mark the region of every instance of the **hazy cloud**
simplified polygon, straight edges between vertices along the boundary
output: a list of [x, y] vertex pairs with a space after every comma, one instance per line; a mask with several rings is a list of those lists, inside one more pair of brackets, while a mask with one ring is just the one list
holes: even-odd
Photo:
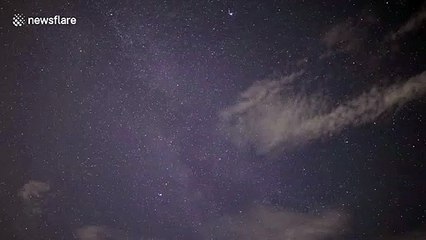
[[401, 83], [382, 88], [375, 87], [345, 103], [334, 107], [325, 97], [319, 94], [311, 95], [295, 92], [290, 83], [303, 73], [293, 74], [280, 80], [261, 81], [254, 84], [241, 94], [236, 103], [220, 112], [223, 128], [237, 145], [252, 145], [260, 152], [264, 153], [276, 147], [282, 147], [286, 148], [305, 143], [307, 141], [334, 134], [339, 132], [346, 127], [354, 126], [373, 121], [383, 113], [398, 105], [402, 104], [424, 93], [426, 89], [426, 71]]
[[398, 28], [399, 29], [391, 34], [391, 38], [392, 40], [396, 40], [402, 37], [408, 33], [412, 31], [416, 30], [421, 27], [421, 26], [426, 19], [426, 7], [423, 7], [421, 11], [417, 13], [406, 22], [405, 24]]
[[25, 200], [29, 200], [33, 198], [40, 198], [42, 194], [49, 191], [50, 189], [50, 185], [47, 183], [39, 181], [30, 180], [29, 182], [22, 187], [19, 191], [19, 196], [23, 198]]
[[328, 57], [329, 56], [336, 52], [358, 52], [364, 45], [365, 37], [372, 25], [378, 21], [370, 15], [363, 13], [360, 18], [349, 18], [345, 21], [336, 24], [330, 28], [323, 34], [322, 41], [326, 47], [327, 47], [328, 51], [320, 56], [320, 58]]
[[105, 240], [109, 239], [113, 240], [114, 239], [119, 239], [115, 237], [114, 236], [114, 231], [104, 226], [94, 225], [89, 225], [80, 228], [76, 230], [76, 235], [78, 240]]
[[39, 181], [31, 180], [23, 186], [18, 192], [18, 196], [22, 199], [23, 203], [23, 212], [28, 216], [39, 216], [42, 212], [44, 201], [43, 194], [47, 193], [50, 189], [50, 185], [47, 183]]
[[413, 231], [410, 231], [398, 236], [389, 236], [387, 235], [381, 238], [376, 239], [378, 240], [382, 240], [380, 239], [387, 240], [422, 240], [426, 239], [426, 225], [424, 225], [419, 228]]
[[241, 239], [264, 240], [262, 239], [277, 240], [310, 240], [336, 238], [345, 232], [349, 218], [343, 213], [335, 211], [329, 211], [319, 215], [315, 215], [304, 213], [298, 213], [266, 206], [255, 206], [246, 213], [243, 213], [222, 217], [210, 223], [204, 231], [206, 239], [231, 239], [236, 240]]
[[77, 229], [75, 232], [75, 237], [79, 240], [121, 240], [136, 239], [140, 240], [149, 239], [153, 240], [153, 238], [137, 237], [129, 237], [129, 235], [125, 232], [118, 229], [113, 228], [101, 225], [87, 225]]
[[85, 226], [78, 229], [76, 231], [77, 238], [80, 240], [96, 240], [105, 239], [107, 234], [106, 235], [107, 230], [106, 228], [102, 226], [91, 225], [89, 226]]
[[356, 28], [349, 22], [344, 22], [333, 26], [330, 30], [326, 32], [322, 40], [326, 46], [330, 49], [332, 48], [336, 48], [342, 51], [349, 51], [357, 49], [361, 45], [361, 41], [358, 35]]

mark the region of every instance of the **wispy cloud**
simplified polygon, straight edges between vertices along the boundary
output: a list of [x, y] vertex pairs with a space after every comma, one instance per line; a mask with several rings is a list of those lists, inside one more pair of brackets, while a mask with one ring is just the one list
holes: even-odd
[[[80, 240], [105, 240], [107, 239], [112, 240], [116, 240], [121, 239], [119, 240], [129, 239], [129, 237], [122, 231], [105, 226], [101, 225], [87, 225], [80, 228], [79, 228], [75, 231], [77, 239]], [[137, 238], [140, 239], [145, 239], [143, 238]]]
[[102, 225], [85, 225], [75, 230], [74, 237], [78, 240], [128, 240], [132, 239], [143, 240], [160, 240], [160, 238], [144, 236], [138, 236], [132, 235], [125, 231], [108, 226]]
[[424, 225], [419, 228], [414, 230], [414, 231], [407, 232], [399, 236], [385, 236], [384, 238], [380, 238], [380, 239], [393, 240], [422, 240], [426, 239], [426, 226]]
[[338, 52], [351, 53], [359, 53], [361, 49], [365, 48], [365, 37], [372, 26], [377, 23], [377, 19], [370, 15], [366, 13], [362, 13], [362, 16], [359, 18], [349, 18], [345, 20], [332, 26], [323, 34], [322, 39], [322, 43], [327, 47], [327, 52], [323, 53], [319, 58], [324, 58]]
[[406, 23], [399, 27], [396, 31], [391, 34], [391, 40], [395, 40], [399, 39], [408, 33], [418, 29], [423, 24], [426, 19], [426, 5], [424, 5], [424, 7], [417, 13], [409, 19]]
[[300, 77], [302, 73], [293, 74], [282, 79], [257, 82], [242, 93], [236, 103], [220, 112], [223, 128], [237, 145], [253, 145], [258, 152], [265, 153], [277, 147], [286, 148], [301, 144], [314, 139], [338, 133], [346, 127], [355, 126], [373, 121], [382, 114], [396, 106], [402, 104], [423, 94], [426, 90], [426, 71], [407, 79], [404, 83], [396, 84], [386, 87], [375, 87], [345, 103], [334, 107], [325, 97], [319, 94], [311, 95], [296, 92], [291, 86], [291, 82]]
[[47, 183], [39, 181], [37, 181], [31, 180], [23, 186], [18, 192], [19, 196], [25, 200], [29, 200], [33, 198], [40, 198], [42, 194], [48, 192], [50, 189], [50, 185]]
[[347, 227], [349, 218], [346, 214], [336, 211], [329, 211], [319, 215], [314, 215], [306, 213], [298, 213], [266, 206], [255, 206], [246, 213], [243, 213], [222, 217], [208, 224], [204, 231], [205, 239], [249, 239], [258, 240], [265, 239], [278, 240], [282, 239], [309, 240], [335, 238], [345, 232]]
[[49, 191], [50, 191], [50, 185], [45, 182], [31, 180], [23, 186], [18, 192], [18, 196], [22, 199], [24, 205], [23, 209], [24, 213], [30, 216], [36, 216], [42, 213], [43, 204], [44, 200], [43, 195]]
[[350, 21], [346, 21], [341, 23], [334, 26], [325, 33], [322, 40], [328, 49], [332, 49], [334, 48], [345, 52], [355, 50], [361, 46], [361, 38], [359, 38], [358, 30], [354, 27]]
[[90, 226], [85, 226], [78, 229], [76, 231], [77, 238], [80, 240], [97, 240], [106, 239], [106, 238], [108, 235], [108, 230], [106, 227], [102, 226], [92, 225], [88, 225]]

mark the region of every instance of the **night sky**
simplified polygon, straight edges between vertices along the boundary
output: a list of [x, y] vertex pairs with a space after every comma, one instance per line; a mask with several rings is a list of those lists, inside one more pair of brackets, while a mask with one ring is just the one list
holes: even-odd
[[[426, 3], [421, 1], [298, 1], [294, 0], [280, 1], [165, 1], [155, 0], [133, 1], [22, 1], [3, 0], [0, 4], [1, 17], [0, 34], [1, 49], [0, 58], [0, 239], [39, 240], [54, 239], [101, 240], [184, 239], [190, 240], [231, 239], [273, 240], [384, 239], [405, 240], [426, 239]], [[74, 25], [12, 25], [12, 16], [19, 13], [27, 17], [74, 16], [78, 22]]]

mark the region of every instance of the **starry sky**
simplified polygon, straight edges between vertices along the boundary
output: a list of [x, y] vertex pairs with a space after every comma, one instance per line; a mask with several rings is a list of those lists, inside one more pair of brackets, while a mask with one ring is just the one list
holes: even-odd
[[[0, 145], [0, 239], [74, 239], [78, 240], [243, 239], [263, 240], [380, 239], [426, 239], [426, 127], [426, 3], [422, 1], [292, 1], [237, 0], [233, 1], [164, 1], [160, 0], [126, 1], [5, 1], [0, 2], [1, 20]], [[12, 24], [12, 16], [18, 13], [27, 16], [74, 16], [77, 20], [76, 25], [29, 25], [17, 27]]]

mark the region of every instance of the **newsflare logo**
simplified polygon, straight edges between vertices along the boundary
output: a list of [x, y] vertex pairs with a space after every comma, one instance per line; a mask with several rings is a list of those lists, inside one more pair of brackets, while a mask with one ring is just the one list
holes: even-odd
[[16, 27], [25, 25], [26, 20], [24, 16], [25, 15], [19, 14], [14, 14], [13, 19], [12, 17], [12, 22], [15, 27], [16, 25]]
[[58, 15], [47, 17], [26, 17], [22, 14], [14, 14], [12, 18], [12, 23], [14, 26], [19, 27], [26, 25], [74, 25], [77, 23], [77, 19], [74, 17], [65, 17]]

